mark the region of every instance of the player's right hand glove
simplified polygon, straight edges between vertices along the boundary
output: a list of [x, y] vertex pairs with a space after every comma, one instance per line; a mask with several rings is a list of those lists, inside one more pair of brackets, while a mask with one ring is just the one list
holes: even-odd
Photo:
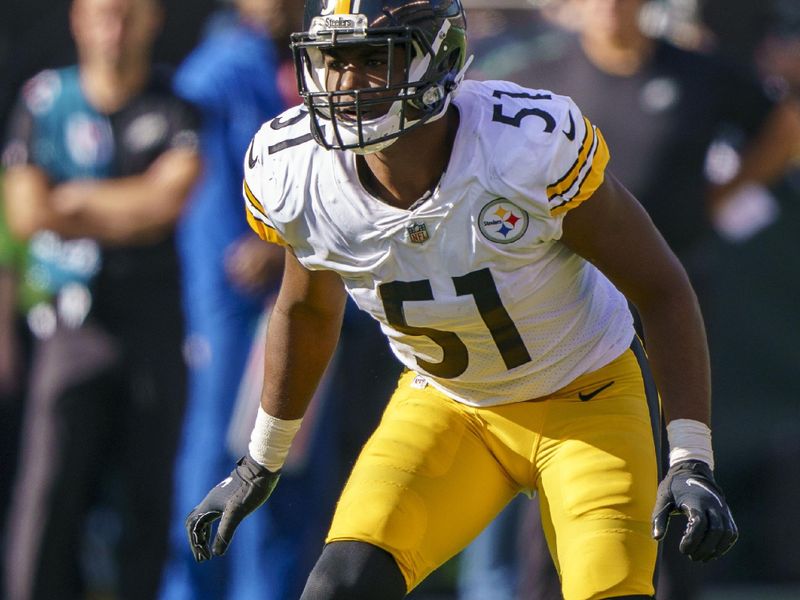
[[[229, 476], [214, 487], [206, 496], [200, 504], [195, 507], [187, 517], [185, 525], [194, 559], [199, 562], [224, 554], [232, 538], [236, 528], [244, 518], [267, 500], [278, 481], [280, 472], [272, 473], [247, 455], [238, 461], [236, 466]], [[221, 517], [212, 545], [208, 547], [213, 522]]]
[[710, 467], [704, 462], [696, 460], [688, 460], [674, 464], [668, 471], [658, 488], [656, 503], [653, 514], [653, 537], [658, 540], [662, 539], [666, 533], [670, 515], [684, 513], [688, 520], [684, 534], [679, 545], [679, 550], [693, 560], [705, 562], [720, 557], [730, 549], [738, 538], [738, 530], [721, 490], [714, 480]]

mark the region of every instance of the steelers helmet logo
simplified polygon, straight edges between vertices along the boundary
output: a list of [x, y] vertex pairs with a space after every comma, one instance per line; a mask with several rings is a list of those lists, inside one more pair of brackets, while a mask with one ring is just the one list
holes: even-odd
[[503, 244], [513, 243], [521, 238], [527, 230], [529, 222], [529, 215], [523, 210], [505, 198], [496, 198], [484, 206], [479, 215], [478, 222], [479, 228], [484, 237], [491, 241]]

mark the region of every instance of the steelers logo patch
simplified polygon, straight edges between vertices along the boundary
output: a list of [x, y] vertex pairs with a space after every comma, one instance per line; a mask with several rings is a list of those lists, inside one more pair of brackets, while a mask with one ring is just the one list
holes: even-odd
[[481, 232], [488, 240], [503, 244], [511, 243], [520, 239], [526, 232], [529, 222], [529, 215], [523, 210], [505, 198], [496, 198], [484, 206], [479, 215], [478, 224]]

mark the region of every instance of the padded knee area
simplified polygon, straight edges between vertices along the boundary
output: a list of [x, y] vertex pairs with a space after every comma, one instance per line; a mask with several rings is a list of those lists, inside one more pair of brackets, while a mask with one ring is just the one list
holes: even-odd
[[341, 541], [327, 544], [310, 575], [300, 600], [389, 600], [402, 599], [406, 594], [406, 583], [394, 559], [388, 552], [365, 542], [349, 541]]

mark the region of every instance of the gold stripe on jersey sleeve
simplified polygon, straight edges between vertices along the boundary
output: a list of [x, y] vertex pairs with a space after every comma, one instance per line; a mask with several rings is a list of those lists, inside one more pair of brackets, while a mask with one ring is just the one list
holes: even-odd
[[243, 181], [243, 188], [245, 199], [245, 212], [247, 221], [251, 228], [262, 240], [282, 246], [288, 247], [287, 243], [276, 229], [268, 223], [266, 213], [262, 205], [253, 194], [246, 181]]
[[287, 243], [274, 228], [268, 226], [254, 217], [249, 210], [245, 209], [247, 221], [253, 231], [257, 234], [259, 238], [266, 242], [273, 243], [284, 247], [288, 247]]
[[585, 128], [585, 134], [577, 158], [568, 171], [557, 181], [547, 187], [548, 200], [551, 200], [557, 196], [562, 194], [573, 186], [579, 175], [583, 167], [594, 144], [594, 128], [585, 116], [583, 117]]
[[266, 217], [266, 212], [261, 203], [255, 196], [249, 187], [246, 180], [243, 180], [243, 192], [246, 199], [248, 201], [261, 213]]
[[334, 14], [351, 14], [351, 8], [352, 0], [336, 0], [336, 4]]
[[579, 205], [590, 197], [604, 181], [605, 169], [610, 158], [610, 153], [600, 130], [595, 131], [597, 139], [597, 146], [592, 159], [591, 166], [580, 183], [576, 194], [571, 199], [566, 199], [559, 205], [551, 209], [551, 216], [557, 216], [563, 214]]

